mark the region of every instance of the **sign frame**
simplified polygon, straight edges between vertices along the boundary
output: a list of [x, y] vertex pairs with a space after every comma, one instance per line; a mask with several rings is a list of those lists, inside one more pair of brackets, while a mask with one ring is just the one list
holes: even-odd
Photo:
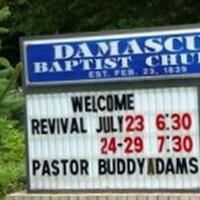
[[[111, 89], [113, 90], [134, 89], [164, 88], [167, 87], [179, 87], [190, 86], [197, 87], [198, 105], [199, 125], [200, 123], [200, 75], [195, 75], [191, 77], [181, 76], [180, 75], [171, 77], [158, 77], [160, 78], [151, 77], [143, 79], [141, 78], [137, 79], [133, 78], [122, 80], [102, 80], [105, 82], [95, 80], [87, 82], [71, 82], [66, 84], [66, 82], [55, 83], [45, 84], [37, 85], [39, 84], [27, 84], [27, 72], [25, 68], [24, 68], [22, 77], [23, 81], [23, 88], [26, 94], [37, 94], [54, 93], [55, 91], [58, 93], [64, 92], [81, 91], [103, 91]], [[112, 192], [118, 193], [125, 192], [130, 193], [134, 192], [138, 193], [143, 192], [173, 192], [171, 193], [180, 192], [199, 192], [200, 188], [192, 189], [176, 189], [172, 188], [168, 189], [163, 188], [153, 189], [71, 189], [57, 190], [31, 189], [30, 181], [29, 162], [29, 147], [28, 138], [27, 115], [26, 104], [25, 107], [25, 127], [26, 161], [26, 171], [27, 191], [33, 193], [52, 193], [56, 192], [64, 193], [68, 192], [73, 193], [99, 193]], [[33, 41], [36, 39], [44, 39], [46, 38], [51, 39], [67, 37], [74, 38], [74, 34], [63, 35], [32, 37], [24, 37], [20, 39], [21, 59], [24, 67], [25, 65], [24, 56], [24, 52], [23, 43], [28, 40], [29, 41]], [[191, 25], [185, 26], [175, 26], [154, 28], [130, 30], [134, 33], [153, 31], [174, 30], [178, 30], [195, 28], [199, 28], [200, 32], [200, 25]], [[106, 35], [111, 33], [116, 35], [116, 31], [114, 32], [104, 32], [92, 33], [76, 34], [76, 37], [81, 36]], [[126, 33], [131, 31], [127, 30], [117, 32], [117, 34]], [[104, 84], [104, 83], [106, 83], [106, 89]]]

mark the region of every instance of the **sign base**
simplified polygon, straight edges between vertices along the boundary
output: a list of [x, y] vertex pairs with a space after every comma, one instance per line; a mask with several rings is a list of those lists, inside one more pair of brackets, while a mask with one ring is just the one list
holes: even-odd
[[62, 193], [64, 194], [58, 193], [42, 193], [44, 194], [39, 193], [35, 193], [17, 192], [19, 193], [14, 193], [6, 196], [6, 200], [189, 200], [191, 199], [196, 200], [200, 200], [200, 192], [180, 193], [182, 192], [174, 193], [146, 193], [148, 192], [140, 193], [110, 193]]

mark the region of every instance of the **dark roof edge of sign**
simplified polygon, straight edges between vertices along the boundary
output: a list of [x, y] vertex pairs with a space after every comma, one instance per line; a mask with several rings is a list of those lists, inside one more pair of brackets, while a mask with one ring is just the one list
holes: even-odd
[[60, 39], [65, 37], [72, 38], [76, 38], [80, 36], [82, 37], [93, 36], [98, 36], [103, 35], [101, 36], [108, 35], [122, 34], [129, 33], [143, 33], [151, 31], [169, 31], [176, 30], [189, 29], [200, 28], [200, 23], [195, 23], [197, 24], [178, 25], [161, 26], [155, 27], [146, 27], [127, 29], [109, 30], [102, 31], [88, 32], [63, 33], [59, 34], [40, 35], [32, 36], [24, 36], [20, 37], [20, 43], [21, 43], [26, 40], [31, 40], [50, 39], [56, 39], [54, 38]]

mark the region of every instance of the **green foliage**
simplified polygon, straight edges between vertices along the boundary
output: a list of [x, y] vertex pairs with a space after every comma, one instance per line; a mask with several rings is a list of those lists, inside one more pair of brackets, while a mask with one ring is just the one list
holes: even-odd
[[[0, 57], [0, 104], [2, 101], [6, 96], [9, 91], [12, 87], [16, 81], [19, 75], [20, 71], [20, 66], [17, 66], [15, 70], [9, 61], [9, 60], [3, 57]], [[10, 14], [9, 8], [7, 7], [3, 7], [5, 8], [0, 9], [0, 22], [1, 22], [7, 18]], [[4, 27], [0, 27], [0, 34], [4, 34], [8, 32], [8, 29]]]
[[[20, 74], [21, 70], [22, 67], [20, 63], [18, 64], [17, 65], [15, 69], [14, 69], [11, 67], [7, 67], [3, 69], [4, 73], [7, 68], [7, 72], [11, 72], [11, 71], [13, 72], [9, 75], [11, 76], [7, 76], [7, 73], [4, 74], [4, 77], [0, 78], [2, 79], [2, 81], [6, 82], [6, 83], [3, 89], [2, 88], [2, 92], [0, 89], [0, 102], [5, 98], [7, 94], [14, 85], [15, 87], [15, 84]], [[0, 64], [1, 66], [1, 61]], [[0, 71], [1, 73], [1, 69]]]
[[[11, 14], [9, 9], [7, 5], [6, 7], [5, 7], [1, 9], [0, 10], [0, 22], [1, 22], [9, 17], [10, 15]], [[0, 33], [1, 33], [1, 32], [0, 31]]]
[[26, 35], [63, 33], [72, 32], [95, 31], [104, 30], [123, 29], [139, 27], [160, 26], [176, 24], [193, 23], [198, 23], [200, 19], [199, 11], [200, 7], [200, 0], [169, 0], [171, 1], [163, 0], [114, 0], [110, 1], [106, 0], [86, 0], [88, 1], [80, 0], [48, 0], [48, 4], [45, 0], [17, 0], [13, 1], [7, 0], [1, 0], [3, 5], [9, 5], [12, 12], [11, 20], [12, 26], [11, 33], [21, 33]]
[[0, 119], [0, 155], [1, 153], [0, 160], [0, 198], [4, 196], [5, 194], [23, 189], [25, 184], [25, 174], [24, 165], [25, 167], [24, 158], [24, 136], [22, 126], [22, 113], [23, 99], [20, 91], [13, 90], [13, 92], [10, 92], [0, 104], [0, 114], [1, 112]]
[[16, 163], [21, 162], [22, 159], [23, 161], [24, 155], [24, 138], [22, 132], [15, 128], [14, 123], [8, 120], [0, 118], [0, 152], [4, 152], [1, 154], [0, 161], [0, 165], [4, 165], [6, 163]]
[[14, 90], [8, 94], [7, 95], [5, 98], [5, 100], [0, 103], [0, 112], [1, 114], [0, 119], [4, 119], [9, 120], [14, 123], [15, 127], [19, 129], [20, 130], [22, 130], [22, 126], [24, 122], [23, 118], [24, 118], [23, 110], [24, 100], [22, 93], [22, 91], [18, 89], [16, 89]]
[[[10, 16], [10, 11], [8, 7], [6, 6], [2, 8], [0, 8], [0, 23], [1, 23]], [[1, 27], [0, 25], [0, 35], [3, 34], [8, 33], [8, 29], [5, 27]], [[2, 42], [0, 37], [0, 51], [2, 47]]]
[[23, 166], [25, 164], [6, 164], [8, 165], [1, 166], [0, 171], [0, 197], [2, 197], [7, 194], [16, 191], [23, 190], [24, 188], [24, 171]]
[[[10, 63], [6, 58], [0, 57], [0, 99], [3, 98], [3, 94], [8, 83], [9, 83], [9, 79], [14, 70]], [[0, 101], [1, 103], [1, 99]]]
[[22, 132], [21, 132], [15, 128], [14, 129], [13, 123], [7, 120], [0, 118], [0, 150], [1, 154], [0, 161], [0, 196], [2, 196], [10, 192], [16, 191], [24, 188], [24, 176], [25, 178], [24, 169], [24, 140]]
[[[1, 56], [0, 59], [0, 156], [0, 199], [3, 199], [4, 195], [11, 192], [25, 188], [24, 187], [24, 181], [25, 177], [24, 170], [24, 139], [21, 121], [22, 121], [22, 117], [23, 97], [21, 91], [17, 88], [16, 83], [18, 77], [21, 70], [21, 65], [19, 64], [14, 68], [9, 60]], [[0, 22], [6, 19], [10, 14], [9, 7], [5, 7], [0, 10]], [[8, 29], [4, 27], [0, 27], [0, 37], [2, 33], [3, 34], [8, 33]]]
[[[17, 89], [16, 85], [15, 85], [19, 75], [21, 71], [21, 64], [19, 64], [14, 68], [11, 64], [9, 60], [3, 57], [0, 57], [0, 111], [1, 115], [0, 118], [4, 117], [4, 118], [12, 120], [19, 120], [19, 113], [21, 117], [22, 112], [19, 112], [19, 107], [21, 110], [23, 104], [22, 100], [22, 96], [20, 92]], [[5, 8], [0, 9], [0, 22], [4, 21], [9, 15], [10, 17], [10, 12], [8, 7], [3, 7]], [[1, 29], [5, 29], [7, 28], [1, 27], [0, 26], [0, 31]], [[14, 117], [16, 112], [18, 118]]]

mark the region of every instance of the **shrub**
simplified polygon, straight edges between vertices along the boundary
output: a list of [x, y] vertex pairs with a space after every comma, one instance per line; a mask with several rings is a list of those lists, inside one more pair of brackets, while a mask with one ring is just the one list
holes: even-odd
[[8, 193], [23, 189], [25, 184], [25, 173], [24, 152], [24, 137], [21, 130], [15, 128], [15, 123], [10, 121], [6, 119], [0, 118], [0, 150], [1, 154], [0, 159], [0, 198], [3, 198], [4, 195]]

